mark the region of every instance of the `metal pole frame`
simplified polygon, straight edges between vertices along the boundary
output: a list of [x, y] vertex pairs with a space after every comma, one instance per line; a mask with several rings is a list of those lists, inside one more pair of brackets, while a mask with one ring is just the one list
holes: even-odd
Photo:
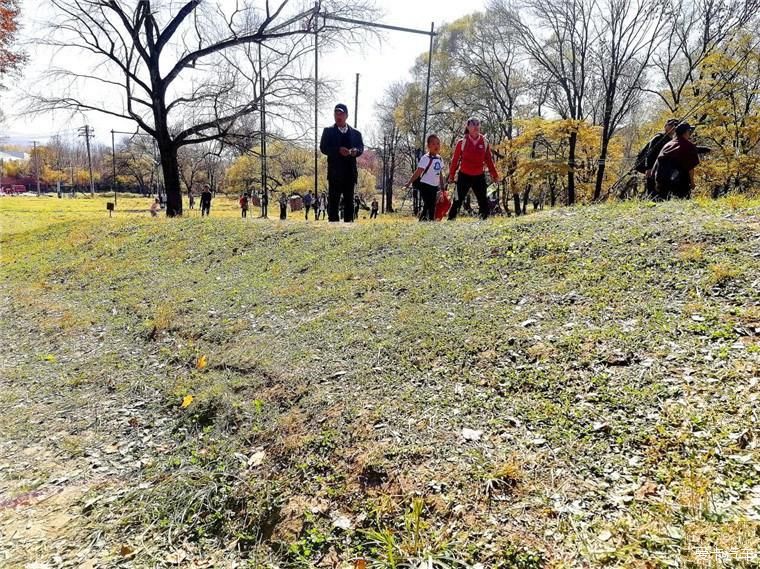
[[318, 186], [319, 178], [318, 166], [319, 164], [319, 134], [318, 130], [319, 108], [319, 44], [318, 40], [319, 34], [319, 26], [320, 4], [317, 0], [314, 7], [314, 51], [315, 55], [314, 70], [314, 188], [315, 196], [320, 194]]
[[428, 121], [430, 90], [431, 73], [433, 52], [435, 32], [434, 31], [434, 22], [431, 22], [430, 41], [429, 48], [426, 85], [425, 108], [422, 137], [420, 145], [422, 152], [424, 152], [426, 141]]
[[[426, 100], [423, 133], [423, 149], [427, 127], [428, 111], [433, 43], [434, 38], [437, 34], [434, 30], [434, 21], [431, 25], [430, 31], [391, 25], [344, 17], [325, 12], [321, 12], [319, 0], [314, 5], [315, 42], [314, 49], [315, 54], [314, 87], [315, 110], [314, 125], [314, 160], [315, 164], [314, 181], [314, 187], [315, 195], [318, 195], [318, 171], [319, 149], [318, 117], [319, 109], [318, 101], [319, 89], [319, 74], [318, 70], [319, 58], [318, 41], [319, 17], [322, 16], [323, 21], [329, 20], [359, 25], [364, 27], [390, 30], [430, 36], [430, 40], [426, 92]], [[358, 77], [357, 79], [357, 106], [358, 104]], [[385, 191], [383, 202], [385, 204]]]
[[117, 204], [117, 192], [116, 169], [115, 143], [115, 132], [112, 128], [111, 132], [112, 136], [112, 165], [113, 173], [114, 195], [114, 208]]
[[268, 176], [266, 158], [266, 120], [265, 97], [265, 84], [263, 72], [262, 55], [262, 45], [259, 41], [258, 48], [258, 54], [260, 81], [260, 124], [261, 136], [260, 144], [261, 162], [261, 178], [262, 190], [264, 194], [263, 199], [268, 200]]
[[358, 128], [358, 108], [359, 86], [359, 82], [360, 74], [356, 72], [355, 87], [355, 93], [354, 116], [354, 128]]

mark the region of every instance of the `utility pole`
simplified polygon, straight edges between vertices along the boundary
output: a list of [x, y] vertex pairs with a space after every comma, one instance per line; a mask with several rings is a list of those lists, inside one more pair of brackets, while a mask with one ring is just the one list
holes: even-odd
[[260, 81], [260, 127], [261, 133], [260, 148], [261, 160], [260, 164], [261, 168], [261, 183], [263, 194], [262, 199], [268, 201], [268, 177], [266, 152], [267, 154], [266, 129], [265, 84], [263, 69], [261, 43], [258, 43], [258, 57]]
[[423, 127], [422, 139], [420, 143], [420, 148], [423, 153], [425, 151], [428, 121], [430, 90], [431, 73], [433, 53], [435, 30], [435, 23], [431, 22], [429, 46], [427, 71], [424, 118]]
[[90, 182], [90, 187], [91, 197], [94, 198], [94, 180], [93, 175], [91, 153], [90, 142], [90, 138], [94, 137], [94, 130], [88, 125], [79, 128], [79, 136], [84, 136], [85, 138], [87, 152], [89, 172]]
[[319, 161], [319, 134], [318, 129], [319, 107], [318, 101], [319, 89], [319, 45], [318, 40], [319, 26], [320, 4], [319, 0], [316, 0], [314, 8], [314, 50], [315, 54], [314, 69], [314, 163], [314, 195], [319, 195], [318, 181], [319, 179], [318, 167]]
[[385, 134], [383, 139], [382, 162], [382, 188], [381, 213], [385, 214], [386, 199], [387, 191], [386, 187], [387, 173], [386, 165], [387, 155], [387, 137]]
[[359, 80], [360, 74], [356, 72], [355, 87], [355, 93], [354, 116], [354, 128], [358, 128], [358, 107], [359, 85]]
[[39, 172], [39, 156], [37, 150], [37, 142], [33, 141], [33, 149], [34, 156], [35, 170], [36, 186], [37, 196], [40, 197], [41, 193], [40, 185]]
[[117, 191], [116, 168], [115, 145], [115, 132], [112, 128], [111, 132], [112, 138], [112, 159], [113, 177], [114, 199], [114, 208], [117, 204]]

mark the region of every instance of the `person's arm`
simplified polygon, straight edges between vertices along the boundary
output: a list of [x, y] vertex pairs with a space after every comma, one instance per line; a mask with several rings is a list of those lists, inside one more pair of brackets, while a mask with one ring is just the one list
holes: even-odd
[[449, 182], [453, 182], [458, 168], [462, 153], [462, 141], [460, 141], [455, 145], [455, 149], [450, 166], [449, 173]]
[[485, 161], [488, 169], [493, 183], [499, 183], [499, 175], [494, 164], [492, 155], [490, 145], [486, 147]]
[[364, 151], [363, 139], [360, 131], [354, 130], [356, 134], [355, 146], [351, 150], [351, 156], [357, 157], [362, 155]]
[[325, 128], [323, 131], [320, 142], [320, 149], [321, 153], [329, 157], [335, 157], [339, 154], [339, 150], [337, 146], [331, 138], [330, 128]]
[[416, 169], [413, 173], [411, 177], [404, 187], [408, 188], [422, 175], [427, 165], [421, 166], [421, 159], [420, 163]]

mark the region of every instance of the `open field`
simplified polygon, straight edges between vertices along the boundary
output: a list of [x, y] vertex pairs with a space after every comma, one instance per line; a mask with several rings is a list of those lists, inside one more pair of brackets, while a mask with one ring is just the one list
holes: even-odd
[[733, 567], [756, 567], [760, 552], [760, 202], [736, 198], [655, 205], [639, 202], [555, 210], [516, 219], [424, 224], [387, 220], [350, 226], [295, 222], [240, 221], [233, 201], [211, 218], [150, 219], [148, 201], [108, 219], [103, 199], [0, 198], [2, 341], [0, 440], [0, 565], [10, 567], [350, 567], [362, 556], [372, 568], [424, 567], [705, 567], [703, 548], [727, 553]]

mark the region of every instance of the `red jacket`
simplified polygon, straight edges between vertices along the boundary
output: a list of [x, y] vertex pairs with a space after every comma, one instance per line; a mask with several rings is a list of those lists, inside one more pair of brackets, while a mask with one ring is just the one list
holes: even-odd
[[[483, 135], [479, 135], [477, 139], [473, 140], [469, 135], [465, 135], [465, 137], [456, 143], [454, 154], [450, 166], [450, 177], [453, 178], [458, 170], [466, 175], [475, 176], [483, 174], [484, 166], [487, 166], [490, 174], [492, 178], [497, 177], [497, 172], [491, 155], [490, 146]], [[462, 149], [464, 143], [464, 152]]]

